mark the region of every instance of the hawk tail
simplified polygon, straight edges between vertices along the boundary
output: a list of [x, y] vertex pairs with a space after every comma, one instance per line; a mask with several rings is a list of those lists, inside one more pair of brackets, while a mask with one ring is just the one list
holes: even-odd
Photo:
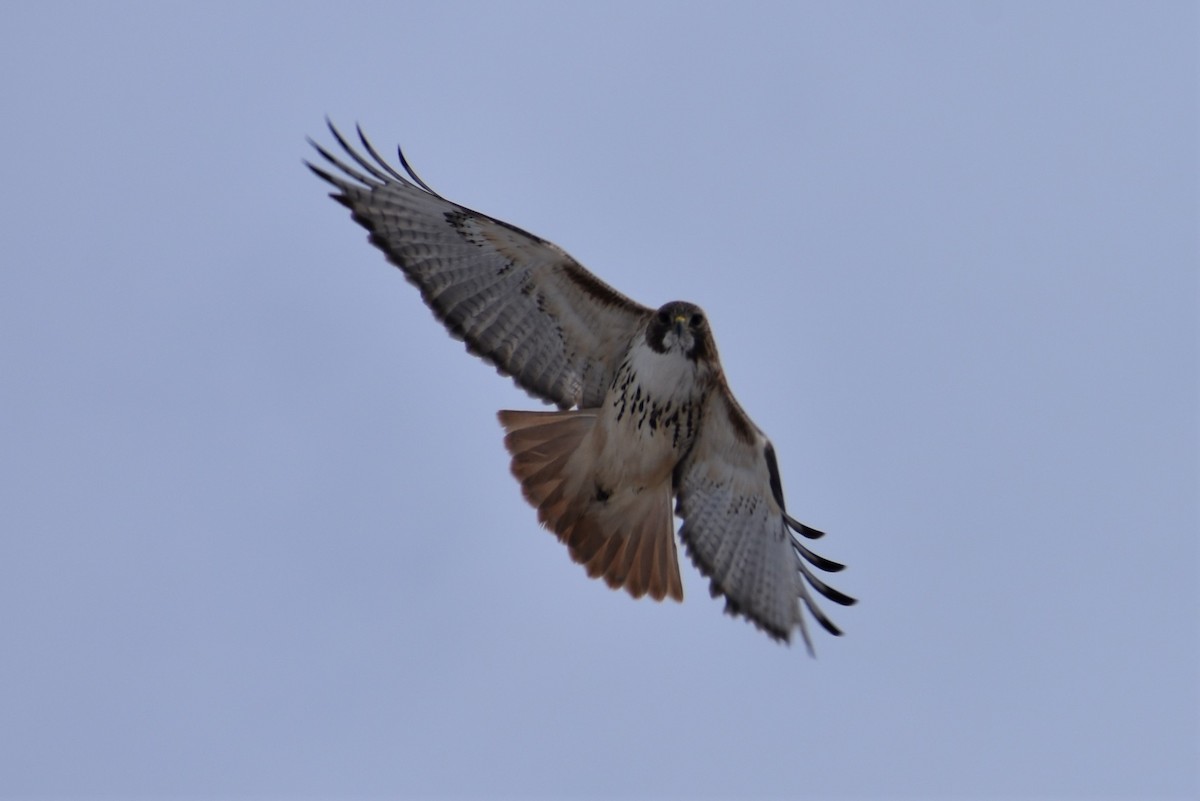
[[505, 444], [512, 457], [511, 471], [521, 484], [525, 499], [538, 510], [538, 519], [567, 545], [573, 560], [584, 565], [590, 577], [603, 578], [612, 589], [623, 588], [637, 599], [648, 594], [653, 598], [682, 600], [682, 584], [678, 567], [670, 505], [670, 484], [638, 491], [620, 487], [602, 487], [595, 474], [594, 449], [587, 446], [597, 418], [595, 410], [555, 412], [500, 411], [498, 417], [507, 432]]

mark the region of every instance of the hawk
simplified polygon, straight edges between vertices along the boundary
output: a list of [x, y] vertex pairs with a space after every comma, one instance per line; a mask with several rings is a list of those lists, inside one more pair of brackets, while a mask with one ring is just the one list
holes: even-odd
[[834, 573], [844, 566], [814, 553], [795, 534], [811, 540], [824, 535], [787, 514], [774, 446], [739, 406], [726, 382], [708, 320], [699, 306], [676, 300], [653, 310], [628, 298], [593, 275], [559, 247], [518, 227], [446, 200], [419, 178], [398, 149], [402, 174], [381, 157], [359, 127], [360, 152], [330, 123], [329, 128], [345, 155], [340, 157], [309, 139], [326, 164], [306, 166], [337, 190], [331, 194], [369, 233], [369, 239], [419, 289], [426, 304], [454, 337], [533, 396], [558, 406], [559, 411], [499, 411], [513, 473], [542, 524], [554, 533], [588, 574], [636, 597], [683, 599], [670, 503], [683, 522], [678, 537], [728, 613], [743, 616], [776, 640], [787, 642], [798, 627], [810, 653], [813, 649], [801, 605], [833, 636], [842, 633], [814, 601], [813, 590], [836, 604], [851, 605], [855, 600], [824, 583], [811, 568]]

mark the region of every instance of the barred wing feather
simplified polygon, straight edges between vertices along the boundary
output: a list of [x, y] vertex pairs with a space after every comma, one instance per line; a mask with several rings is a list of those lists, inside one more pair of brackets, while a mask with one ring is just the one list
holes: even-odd
[[509, 224], [443, 199], [418, 178], [399, 153], [405, 176], [382, 159], [362, 133], [358, 132], [366, 156], [354, 148], [331, 123], [330, 130], [352, 164], [309, 140], [331, 169], [307, 165], [337, 190], [330, 196], [351, 210], [353, 218], [370, 233], [370, 241], [418, 287], [426, 303], [454, 336], [465, 340], [468, 350], [488, 361], [532, 395], [562, 408], [598, 406], [630, 338], [652, 312], [599, 280], [556, 245]]
[[675, 470], [676, 513], [684, 520], [679, 534], [691, 559], [709, 580], [712, 596], [725, 596], [727, 613], [743, 616], [774, 638], [789, 642], [793, 629], [799, 628], [810, 653], [813, 649], [800, 603], [833, 635], [842, 634], [813, 599], [813, 590], [836, 603], [849, 606], [855, 600], [823, 583], [812, 571], [812, 566], [833, 573], [844, 566], [811, 552], [792, 532], [814, 539], [823, 534], [794, 520], [786, 512], [773, 446], [747, 417], [722, 381], [708, 398], [695, 445]]

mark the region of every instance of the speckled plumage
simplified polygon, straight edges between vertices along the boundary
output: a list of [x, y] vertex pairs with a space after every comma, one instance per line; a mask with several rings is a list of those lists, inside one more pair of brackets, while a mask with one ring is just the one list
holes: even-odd
[[705, 314], [695, 305], [677, 300], [654, 310], [634, 302], [594, 276], [556, 245], [511, 225], [443, 199], [416, 176], [400, 153], [405, 176], [390, 166], [358, 132], [367, 156], [357, 152], [331, 124], [329, 128], [353, 165], [313, 142], [315, 149], [337, 171], [308, 166], [337, 190], [332, 194], [370, 234], [370, 241], [401, 269], [449, 332], [535, 397], [558, 406], [561, 412], [500, 411], [514, 473], [542, 523], [559, 537], [590, 575], [637, 596], [682, 599], [670, 505], [683, 520], [679, 535], [695, 565], [709, 578], [712, 595], [725, 597], [727, 612], [745, 617], [776, 639], [787, 641], [798, 627], [811, 652], [802, 604], [829, 633], [841, 633], [815, 603], [810, 589], [843, 606], [855, 601], [821, 582], [811, 568], [834, 572], [843, 566], [812, 553], [792, 532], [814, 539], [822, 534], [787, 515], [774, 448], [738, 405], [727, 385]]

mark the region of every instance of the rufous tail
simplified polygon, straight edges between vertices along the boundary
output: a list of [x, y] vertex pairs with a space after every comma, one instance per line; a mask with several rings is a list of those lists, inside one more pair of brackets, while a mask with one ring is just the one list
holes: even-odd
[[603, 487], [596, 476], [594, 431], [597, 415], [594, 409], [556, 412], [499, 411], [498, 418], [506, 430], [505, 444], [512, 457], [511, 469], [529, 503], [537, 509], [539, 520], [567, 545], [573, 560], [584, 565], [590, 577], [602, 577], [611, 588], [623, 588], [637, 599], [648, 594], [657, 601], [669, 596], [678, 601], [683, 597], [671, 514], [669, 481], [656, 488]]

